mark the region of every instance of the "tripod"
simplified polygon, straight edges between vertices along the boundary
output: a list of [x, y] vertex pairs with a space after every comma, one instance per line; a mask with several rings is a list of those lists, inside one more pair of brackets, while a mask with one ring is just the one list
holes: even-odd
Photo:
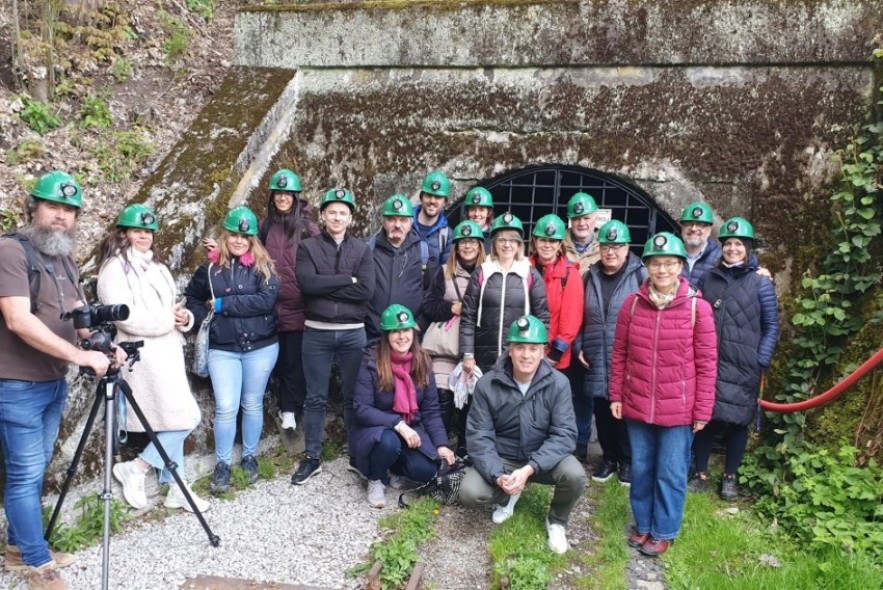
[[[79, 463], [102, 402], [105, 406], [105, 424], [106, 432], [104, 466], [104, 485], [101, 497], [104, 503], [102, 550], [102, 590], [108, 590], [109, 584], [110, 519], [112, 494], [112, 474], [113, 456], [115, 452], [115, 419], [114, 410], [118, 392], [122, 392], [129, 406], [133, 410], [164, 462], [164, 466], [170, 472], [205, 531], [212, 546], [218, 547], [221, 539], [212, 532], [204, 517], [197, 507], [187, 488], [177, 472], [177, 465], [167, 454], [134, 398], [131, 388], [121, 375], [119, 368], [112, 368], [98, 381], [95, 399], [73, 458], [65, 477], [58, 501], [46, 529], [45, 538], [49, 539], [54, 528], [62, 506], [74, 477]], [[143, 343], [121, 342], [117, 344], [128, 354], [129, 369], [140, 357], [138, 349]]]

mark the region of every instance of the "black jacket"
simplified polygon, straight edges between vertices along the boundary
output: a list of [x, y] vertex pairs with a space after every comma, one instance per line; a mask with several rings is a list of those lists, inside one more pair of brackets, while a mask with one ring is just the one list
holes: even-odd
[[296, 277], [305, 301], [305, 318], [309, 320], [343, 324], [352, 323], [362, 323], [368, 321], [367, 309], [375, 289], [375, 273], [372, 252], [366, 243], [347, 234], [339, 246], [324, 229], [320, 234], [302, 241], [297, 251]]
[[243, 265], [234, 257], [229, 268], [211, 264], [211, 288], [209, 284], [208, 262], [197, 269], [185, 290], [186, 306], [194, 315], [194, 325], [196, 330], [208, 314], [207, 302], [212, 299], [212, 289], [216, 299], [221, 299], [221, 311], [216, 313], [211, 326], [209, 342], [209, 348], [237, 352], [247, 352], [274, 344], [277, 340], [277, 318], [275, 307], [278, 294], [277, 276], [273, 274], [268, 281], [253, 267]]
[[427, 246], [423, 245], [418, 234], [412, 229], [407, 235], [401, 247], [395, 248], [390, 244], [384, 232], [379, 232], [372, 241], [374, 245], [373, 256], [376, 280], [373, 297], [369, 306], [369, 321], [365, 328], [369, 339], [379, 338], [379, 318], [383, 311], [393, 303], [404, 305], [412, 312], [415, 318], [419, 317], [426, 288], [438, 267], [436, 260], [433, 256], [426, 256], [426, 267], [425, 269], [421, 249], [428, 254], [429, 250]]

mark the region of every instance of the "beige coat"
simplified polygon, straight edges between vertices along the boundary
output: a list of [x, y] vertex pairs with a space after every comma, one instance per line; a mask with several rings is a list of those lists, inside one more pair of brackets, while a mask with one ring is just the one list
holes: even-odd
[[[98, 278], [98, 297], [102, 304], [126, 304], [130, 310], [129, 319], [115, 323], [119, 332], [114, 342], [144, 340], [144, 346], [140, 350], [141, 360], [135, 364], [132, 373], [125, 367], [121, 373], [133, 390], [134, 397], [151, 427], [156, 431], [193, 430], [201, 420], [199, 407], [191, 392], [186, 373], [183, 349], [184, 339], [182, 333], [192, 328], [193, 318], [189, 311], [188, 325], [175, 328], [174, 311], [176, 300], [176, 286], [166, 266], [139, 257], [136, 252], [129, 265], [120, 257], [111, 258], [103, 265]], [[143, 432], [144, 428], [132, 410], [127, 408], [127, 431]]]
[[599, 244], [597, 238], [597, 230], [595, 233], [595, 238], [585, 252], [581, 254], [576, 250], [573, 244], [571, 233], [568, 231], [567, 235], [564, 242], [564, 247], [567, 258], [571, 261], [579, 264], [581, 277], [585, 277], [585, 275], [591, 265], [600, 260], [600, 255]]

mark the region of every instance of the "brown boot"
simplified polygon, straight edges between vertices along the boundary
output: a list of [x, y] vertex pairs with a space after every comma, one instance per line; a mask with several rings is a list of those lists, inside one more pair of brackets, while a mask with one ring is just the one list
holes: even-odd
[[[5, 551], [5, 560], [4, 567], [7, 572], [25, 571], [28, 567], [23, 560], [19, 547], [15, 545], [7, 545]], [[50, 549], [51, 564], [57, 568], [62, 568], [71, 565], [76, 561], [76, 557], [71, 554], [61, 552], [57, 552]]]
[[25, 577], [29, 590], [70, 590], [69, 585], [62, 579], [57, 570], [50, 562], [38, 568], [28, 567]]

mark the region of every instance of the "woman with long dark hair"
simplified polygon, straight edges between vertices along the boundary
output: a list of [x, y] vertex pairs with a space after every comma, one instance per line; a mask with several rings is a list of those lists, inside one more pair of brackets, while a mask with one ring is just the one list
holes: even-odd
[[385, 483], [390, 472], [420, 483], [427, 482], [436, 474], [440, 458], [453, 465], [455, 458], [448, 445], [448, 439], [439, 411], [438, 396], [429, 355], [421, 347], [415, 336], [416, 323], [410, 309], [394, 303], [381, 314], [380, 328], [383, 333], [377, 345], [365, 354], [359, 373], [353, 399], [355, 419], [350, 439], [356, 468], [368, 478], [367, 496], [370, 505], [381, 509], [385, 504]]
[[[209, 510], [210, 504], [194, 494], [186, 480], [184, 453], [184, 441], [199, 423], [202, 416], [187, 379], [183, 352], [184, 334], [194, 325], [194, 316], [177, 301], [177, 285], [155, 248], [154, 239], [159, 223], [154, 212], [144, 205], [136, 204], [124, 208], [116, 221], [116, 228], [102, 243], [97, 288], [99, 300], [106, 305], [128, 305], [129, 313], [127, 320], [114, 322], [117, 332], [115, 341], [144, 341], [144, 346], [140, 350], [140, 361], [126, 377], [137, 403], [162, 446], [177, 467], [177, 472], [200, 511]], [[159, 484], [167, 483], [171, 486], [165, 501], [167, 507], [193, 511], [152, 441], [134, 460], [113, 465], [113, 475], [122, 484], [124, 500], [135, 509], [144, 509], [148, 504], [145, 488], [146, 477], [152, 468], [160, 471]], [[126, 415], [126, 431], [145, 432], [145, 426], [130, 410]]]
[[259, 236], [275, 266], [279, 285], [279, 292], [276, 307], [278, 318], [279, 355], [274, 371], [273, 388], [277, 396], [282, 427], [293, 430], [296, 426], [296, 419], [302, 414], [306, 391], [302, 359], [302, 346], [304, 330], [304, 300], [295, 275], [297, 250], [301, 241], [319, 233], [319, 228], [313, 220], [313, 211], [308, 202], [300, 198], [301, 182], [297, 174], [287, 169], [281, 169], [272, 176], [269, 187], [268, 217], [260, 223]]

